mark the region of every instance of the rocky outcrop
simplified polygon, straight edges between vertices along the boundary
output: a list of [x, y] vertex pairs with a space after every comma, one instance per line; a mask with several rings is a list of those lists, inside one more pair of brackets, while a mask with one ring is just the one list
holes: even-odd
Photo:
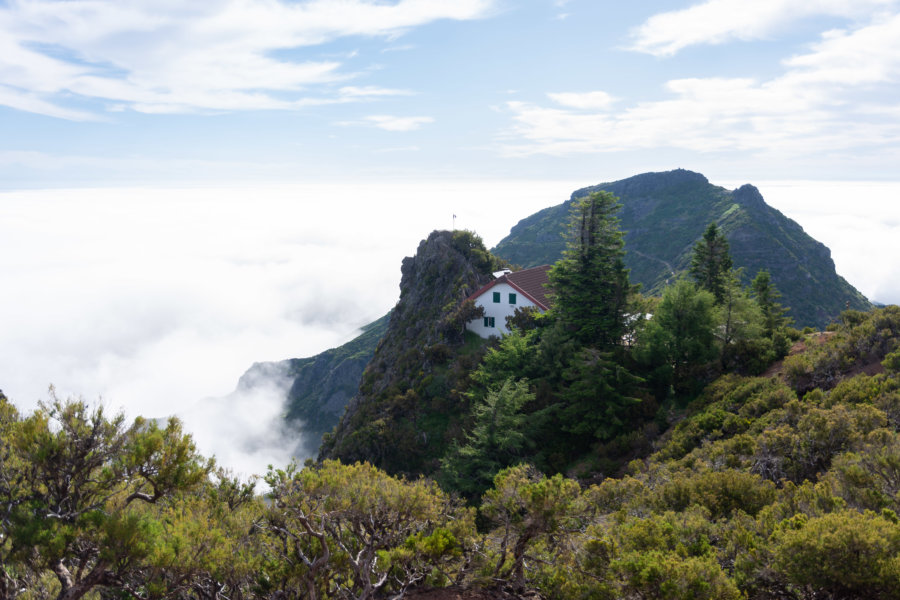
[[333, 435], [326, 435], [319, 458], [338, 458], [346, 462], [366, 460], [391, 472], [428, 472], [428, 460], [436, 460], [455, 432], [448, 430], [456, 413], [462, 414], [467, 406], [463, 391], [469, 367], [475, 366], [478, 356], [459, 352], [465, 340], [461, 330], [466, 317], [459, 311], [462, 301], [491, 279], [491, 273], [502, 266], [485, 248], [478, 237], [466, 231], [436, 231], [420, 243], [415, 256], [404, 258], [401, 270], [400, 299], [391, 314], [386, 332], [364, 374], [357, 394], [350, 402]]

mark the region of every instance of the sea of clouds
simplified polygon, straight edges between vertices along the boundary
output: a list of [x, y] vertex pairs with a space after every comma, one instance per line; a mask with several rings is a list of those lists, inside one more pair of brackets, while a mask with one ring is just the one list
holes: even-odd
[[[478, 232], [490, 248], [521, 218], [567, 199], [572, 190], [592, 182], [490, 182], [303, 185], [249, 188], [32, 190], [0, 192], [0, 277], [4, 283], [0, 301], [0, 388], [24, 411], [32, 410], [54, 384], [59, 397], [76, 396], [134, 416], [180, 416], [204, 452], [241, 475], [264, 472], [267, 464], [286, 465], [298, 446], [297, 434], [283, 427], [285, 380], [276, 375], [249, 390], [236, 390], [238, 379], [253, 363], [313, 355], [355, 337], [361, 326], [384, 314], [398, 300], [401, 258], [414, 254], [419, 241], [434, 229], [465, 228]], [[839, 272], [871, 299], [900, 303], [900, 208], [897, 201], [900, 183], [769, 182], [758, 184], [766, 200], [831, 248]]]
[[255, 362], [310, 356], [354, 338], [361, 327], [386, 313], [399, 298], [400, 264], [433, 229], [465, 228], [475, 230], [492, 246], [520, 218], [567, 198], [575, 183], [537, 182], [512, 187], [504, 181], [465, 184], [319, 185], [218, 189], [101, 189], [12, 191], [0, 193], [0, 278], [5, 283], [0, 298], [0, 389], [25, 412], [48, 398], [48, 386], [54, 385], [58, 396], [97, 401], [132, 416], [163, 417], [174, 414], [183, 419], [203, 451], [241, 474], [264, 473], [267, 464], [285, 465], [297, 447], [296, 433], [282, 430], [285, 380], [275, 377], [248, 390], [235, 391], [239, 377]]
[[837, 272], [872, 301], [887, 304], [900, 304], [900, 183], [883, 181], [877, 182], [776, 181], [756, 183], [767, 203], [799, 223], [807, 233], [830, 248]]

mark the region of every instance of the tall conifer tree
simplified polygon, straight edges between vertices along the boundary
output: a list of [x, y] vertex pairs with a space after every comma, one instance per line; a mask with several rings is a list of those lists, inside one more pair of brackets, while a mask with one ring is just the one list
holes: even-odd
[[765, 321], [765, 333], [768, 337], [772, 337], [778, 329], [783, 328], [792, 321], [784, 315], [788, 311], [777, 301], [782, 295], [771, 280], [771, 276], [768, 270], [760, 270], [751, 283], [754, 297], [763, 313]]
[[568, 245], [563, 258], [554, 265], [549, 276], [555, 299], [554, 311], [561, 323], [581, 345], [605, 349], [620, 345], [625, 331], [625, 315], [628, 296], [632, 290], [624, 263], [624, 240], [616, 214], [621, 206], [615, 196], [605, 190], [591, 194], [578, 202], [571, 216]]
[[726, 290], [733, 265], [728, 242], [713, 222], [709, 224], [701, 239], [695, 245], [690, 270], [690, 274], [700, 287], [714, 294], [718, 305], [724, 301]]

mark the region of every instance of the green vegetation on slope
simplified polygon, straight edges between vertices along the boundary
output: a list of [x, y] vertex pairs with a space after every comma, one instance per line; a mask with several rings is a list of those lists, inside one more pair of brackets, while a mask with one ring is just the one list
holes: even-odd
[[288, 375], [293, 379], [287, 398], [287, 420], [300, 422], [301, 434], [307, 445], [308, 455], [314, 455], [321, 443], [322, 436], [334, 429], [350, 399], [356, 394], [363, 373], [386, 330], [390, 317], [390, 313], [363, 327], [363, 333], [344, 345], [328, 350], [313, 357], [287, 361]]
[[[23, 600], [96, 598], [183, 600], [220, 597], [265, 600], [288, 598], [373, 600], [402, 597], [435, 587], [498, 590], [550, 600], [646, 598], [672, 600], [741, 600], [900, 599], [900, 308], [894, 306], [863, 313], [851, 311], [825, 335], [808, 334], [794, 351], [816, 373], [835, 373], [825, 386], [801, 391], [785, 364], [775, 375], [762, 377], [727, 374], [714, 381], [677, 414], [676, 422], [620, 475], [588, 481], [558, 473], [549, 477], [524, 462], [500, 469], [468, 508], [429, 480], [396, 478], [366, 463], [344, 464], [334, 461], [269, 470], [265, 497], [227, 476], [196, 453], [190, 439], [173, 419], [164, 429], [140, 418], [128, 427], [120, 415], [109, 416], [78, 401], [55, 401], [23, 416], [0, 395], [0, 598]], [[496, 407], [518, 394], [528, 403], [530, 391], [520, 385], [506, 388], [488, 403]], [[510, 436], [521, 424], [504, 418], [496, 443], [518, 445]]]
[[[576, 201], [569, 225], [568, 250], [549, 273], [555, 305], [547, 314], [516, 318], [512, 333], [489, 345], [472, 335], [467, 344], [462, 325], [475, 315], [474, 306], [464, 300], [499, 264], [472, 234], [435, 232], [421, 245], [415, 258], [405, 259], [401, 299], [392, 314], [390, 326], [365, 374], [359, 392], [333, 434], [326, 436], [320, 456], [348, 461], [367, 460], [389, 472], [432, 476], [471, 499], [487, 489], [496, 470], [524, 460], [551, 474], [576, 469], [597, 474], [615, 472], [634, 454], [645, 450], [654, 428], [665, 422], [664, 407], [683, 403], [721, 372], [759, 373], [786, 352], [791, 334], [773, 301], [779, 290], [760, 276], [753, 291], [743, 287], [732, 269], [726, 242], [715, 255], [718, 298], [692, 283], [681, 281], [666, 289], [661, 300], [638, 297], [622, 262], [622, 238], [616, 214], [619, 207], [613, 195], [600, 191]], [[706, 261], [702, 242], [693, 249], [696, 264]], [[713, 239], [721, 240], [714, 225], [707, 227]]]
[[[789, 315], [797, 325], [823, 327], [849, 305], [856, 309], [869, 309], [867, 301], [835, 274], [826, 249], [803, 233], [799, 226], [767, 206], [750, 185], [733, 192], [710, 185], [702, 175], [681, 170], [668, 173], [647, 174], [574, 192], [572, 201], [543, 210], [521, 221], [496, 248], [498, 255], [525, 266], [552, 263], [561, 258], [565, 243], [565, 229], [573, 200], [596, 188], [616, 190], [625, 203], [620, 215], [626, 234], [626, 261], [632, 283], [642, 283], [644, 293], [660, 295], [674, 273], [688, 269], [692, 247], [710, 223], [717, 223], [736, 246], [735, 259], [742, 267], [745, 284], [761, 269], [774, 268], [768, 279], [784, 293], [782, 303], [792, 307]], [[367, 326], [363, 334], [348, 343], [310, 358], [289, 360], [269, 366], [291, 378], [286, 417], [299, 434], [303, 455], [314, 455], [324, 434], [331, 431], [358, 390], [363, 373], [388, 325], [387, 316]], [[250, 381], [254, 370], [267, 365], [255, 365], [243, 379]]]

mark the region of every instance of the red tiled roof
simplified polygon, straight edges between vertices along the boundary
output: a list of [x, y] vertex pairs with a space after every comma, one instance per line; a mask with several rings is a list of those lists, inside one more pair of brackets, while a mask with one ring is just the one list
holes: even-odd
[[533, 268], [511, 273], [506, 276], [508, 283], [519, 289], [528, 296], [533, 301], [545, 310], [550, 307], [550, 301], [547, 294], [548, 290], [544, 285], [549, 283], [548, 275], [551, 265], [543, 265]]
[[519, 292], [523, 294], [531, 301], [544, 310], [550, 309], [550, 302], [545, 285], [549, 282], [548, 273], [552, 265], [543, 265], [504, 275], [495, 279], [470, 295], [468, 299], [475, 299], [499, 283], [507, 283]]

